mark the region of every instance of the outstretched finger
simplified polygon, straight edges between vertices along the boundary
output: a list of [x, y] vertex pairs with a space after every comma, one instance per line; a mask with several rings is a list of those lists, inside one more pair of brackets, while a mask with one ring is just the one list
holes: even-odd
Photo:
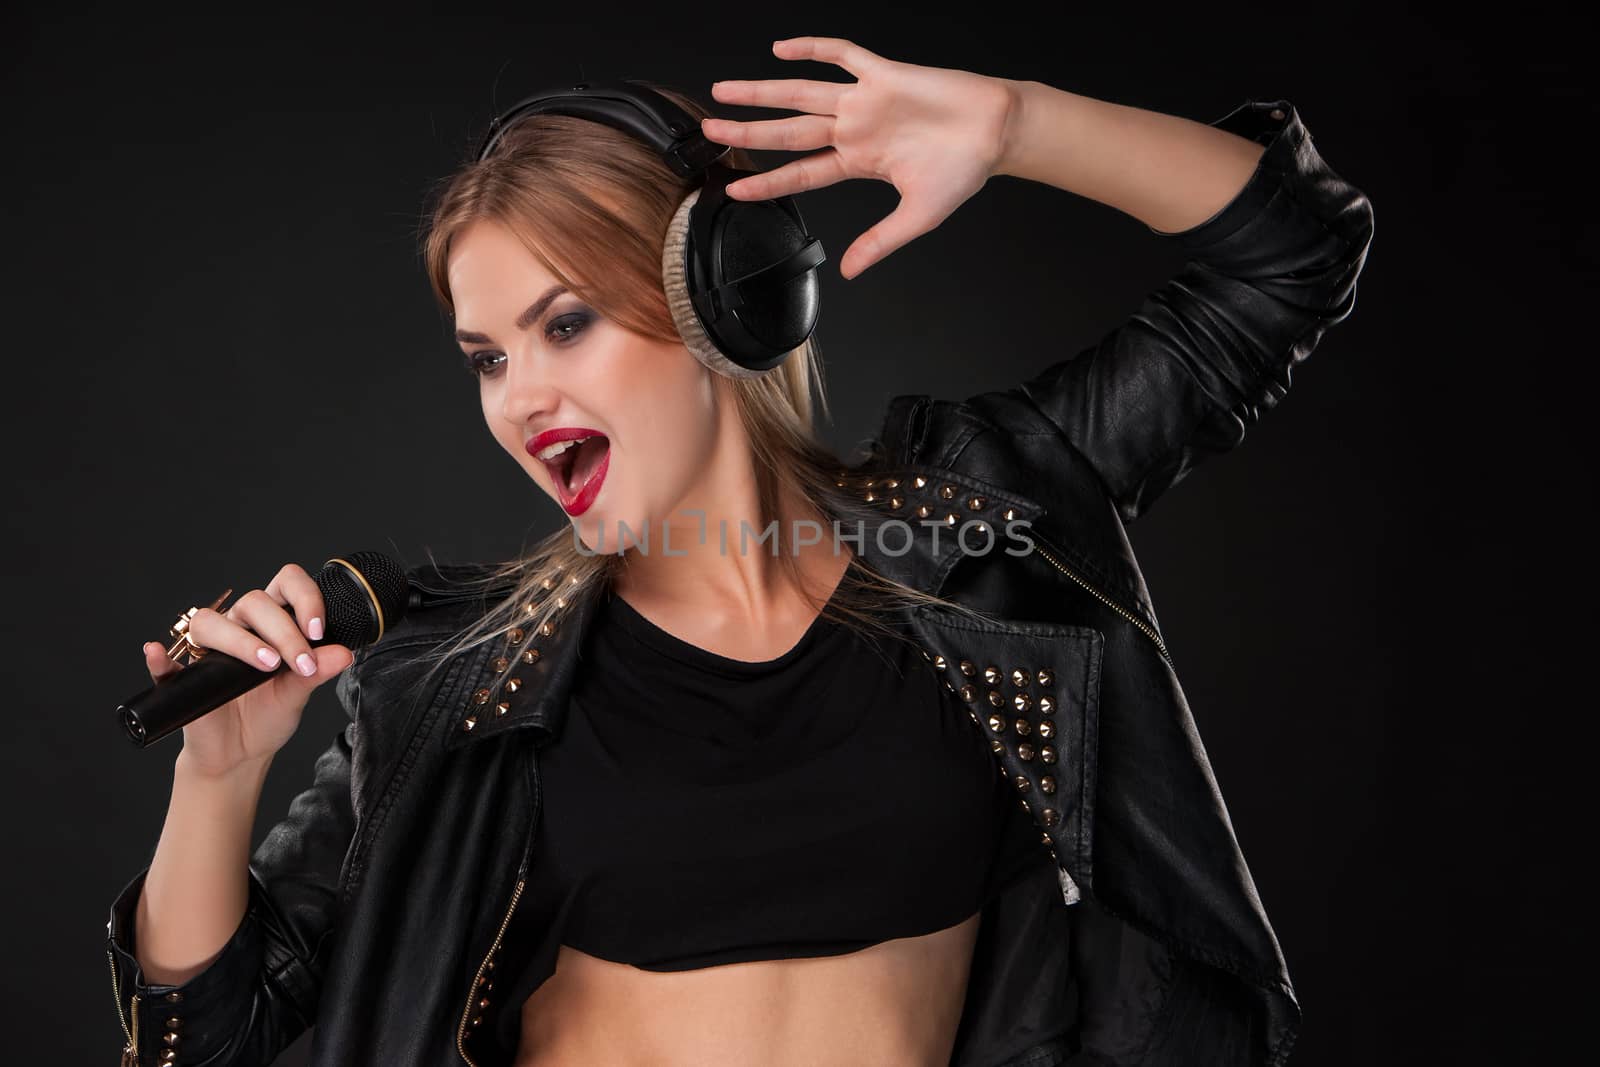
[[773, 52], [780, 58], [794, 60], [811, 59], [836, 64], [859, 78], [873, 66], [882, 61], [880, 57], [862, 47], [842, 38], [806, 36], [774, 41]]
[[764, 80], [730, 80], [715, 82], [711, 86], [713, 98], [720, 102], [739, 105], [790, 109], [822, 115], [837, 115], [840, 97], [850, 84], [802, 79], [768, 79]]
[[923, 212], [908, 207], [903, 198], [895, 210], [859, 237], [849, 247], [840, 261], [841, 276], [848, 280], [856, 277], [917, 237], [933, 229], [937, 222], [928, 221]]
[[778, 167], [731, 183], [726, 188], [728, 195], [736, 200], [753, 200], [772, 199], [818, 188], [832, 184], [848, 177], [836, 150], [831, 147]]
[[702, 119], [702, 132], [712, 141], [726, 145], [765, 150], [798, 151], [818, 149], [832, 145], [834, 117], [830, 116], [807, 115], [775, 120], [743, 122], [713, 118]]

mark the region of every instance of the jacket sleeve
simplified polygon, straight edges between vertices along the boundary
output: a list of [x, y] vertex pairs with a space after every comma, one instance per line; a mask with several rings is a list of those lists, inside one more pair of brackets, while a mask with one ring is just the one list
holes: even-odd
[[1327, 167], [1290, 101], [1247, 101], [1211, 125], [1266, 145], [1256, 168], [1236, 196], [1209, 219], [1176, 234], [1146, 228], [1183, 251], [1188, 260], [1173, 278], [1147, 295], [1130, 319], [1076, 355], [1055, 363], [1016, 388], [970, 399], [996, 416], [1009, 402], [1030, 404], [1029, 424], [1040, 416], [1094, 468], [1124, 522], [1131, 522], [1205, 457], [1234, 448], [1263, 411], [1276, 405], [1290, 387], [1292, 368], [1311, 354], [1327, 328], [1349, 316], [1373, 231], [1373, 211], [1366, 196]]
[[271, 829], [249, 862], [247, 909], [239, 927], [208, 967], [179, 986], [145, 983], [134, 953], [135, 909], [149, 866], [131, 880], [113, 902], [106, 934], [119, 1016], [130, 1049], [124, 1049], [123, 1067], [194, 1063], [215, 1067], [270, 1064], [280, 1051], [313, 1024], [337, 916], [343, 862], [356, 828], [351, 795], [352, 754], [356, 742], [358, 689], [353, 665], [334, 684], [350, 722], [315, 762], [313, 783], [293, 799], [286, 817]]

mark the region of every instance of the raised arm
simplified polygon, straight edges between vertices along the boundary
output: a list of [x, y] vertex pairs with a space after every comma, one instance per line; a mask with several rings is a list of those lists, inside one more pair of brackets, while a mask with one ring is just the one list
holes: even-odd
[[1149, 231], [1186, 252], [1189, 261], [1165, 286], [1150, 294], [1127, 322], [1078, 354], [1046, 367], [1021, 386], [968, 398], [967, 403], [994, 422], [1075, 450], [1095, 468], [1125, 522], [1133, 519], [1205, 457], [1237, 446], [1247, 427], [1288, 392], [1291, 368], [1308, 357], [1328, 327], [1348, 316], [1374, 228], [1367, 196], [1329, 169], [1288, 100], [1249, 101], [1210, 124], [1084, 97], [1045, 85], [891, 61], [843, 38], [800, 37], [774, 43], [779, 58], [834, 63], [856, 77], [854, 83], [792, 79], [714, 82], [713, 96], [724, 103], [797, 109], [805, 114], [760, 122], [706, 118], [702, 131], [713, 141], [754, 149], [813, 150], [808, 155], [727, 186], [735, 200], [793, 195], [855, 177], [890, 181], [902, 196], [894, 211], [856, 238], [838, 261], [842, 276], [852, 279], [938, 225], [997, 173], [1034, 179], [1105, 203], [1142, 220]]
[[1204, 458], [1236, 447], [1248, 427], [1287, 393], [1293, 366], [1307, 358], [1330, 326], [1349, 316], [1373, 231], [1373, 211], [1367, 196], [1329, 169], [1288, 100], [1247, 101], [1210, 125], [1088, 98], [1030, 81], [1013, 84], [1016, 99], [996, 172], [1038, 180], [1100, 201], [1142, 220], [1151, 232], [1185, 251], [1189, 260], [1176, 276], [1146, 297], [1130, 319], [1072, 357], [1052, 364], [1016, 388], [970, 398], [967, 402], [1004, 426], [1009, 404], [1029, 403], [1095, 468], [1125, 523], [1133, 520]]

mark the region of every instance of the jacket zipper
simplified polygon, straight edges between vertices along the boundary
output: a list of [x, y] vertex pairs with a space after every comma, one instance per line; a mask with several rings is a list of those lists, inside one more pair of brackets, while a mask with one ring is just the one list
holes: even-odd
[[534, 829], [537, 825], [542, 797], [542, 781], [534, 769], [532, 773], [535, 788], [532, 820], [529, 831], [529, 837], [518, 873], [518, 879], [509, 903], [490, 948], [478, 966], [471, 985], [458, 1028], [457, 1039], [458, 1055], [471, 1067], [477, 1067], [476, 1063], [466, 1051], [465, 1042], [468, 1025], [478, 998], [478, 991], [489, 960], [498, 949], [503, 939], [517, 904], [526, 886]]
[[1152, 641], [1165, 662], [1171, 667], [1175, 668], [1164, 643], [1154, 629], [1119, 604], [1064, 564], [1043, 547], [1042, 539], [1034, 532], [1035, 546], [1046, 560], [1105, 604], [1126, 618]]
[[114, 998], [116, 1002], [119, 1017], [127, 1042], [122, 1054], [119, 1067], [138, 1067], [137, 1033], [139, 993], [133, 994], [131, 1007], [132, 1019], [132, 1029], [127, 1018], [123, 1011], [115, 959], [112, 951], [108, 947], [107, 954], [111, 969]]

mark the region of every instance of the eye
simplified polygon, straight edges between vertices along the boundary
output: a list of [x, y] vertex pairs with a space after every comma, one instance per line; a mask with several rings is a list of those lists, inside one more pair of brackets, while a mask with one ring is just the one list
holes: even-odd
[[504, 360], [503, 354], [490, 351], [468, 353], [463, 360], [463, 365], [468, 373], [481, 378], [491, 378], [495, 376], [491, 371], [499, 365], [490, 361], [494, 359]]
[[[547, 324], [544, 337], [553, 345], [562, 346], [570, 344], [592, 322], [592, 315], [587, 312], [575, 312], [556, 317]], [[494, 351], [486, 350], [467, 354], [462, 362], [466, 371], [479, 378], [490, 379], [498, 376], [498, 369], [505, 359], [504, 354]]]
[[589, 325], [590, 315], [586, 312], [575, 312], [554, 318], [548, 323], [545, 336], [554, 343], [563, 344], [573, 339]]

